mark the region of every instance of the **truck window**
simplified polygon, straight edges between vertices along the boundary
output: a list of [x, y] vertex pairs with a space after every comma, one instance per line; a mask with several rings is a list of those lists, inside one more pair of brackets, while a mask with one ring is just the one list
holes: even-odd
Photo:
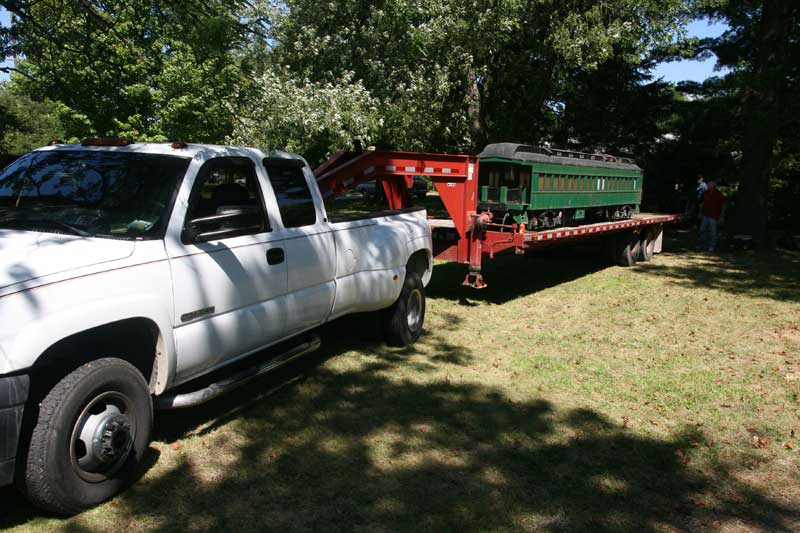
[[202, 231], [231, 230], [241, 229], [235, 236], [261, 233], [270, 230], [266, 217], [254, 164], [248, 157], [223, 157], [209, 160], [203, 166], [198, 173], [190, 198], [185, 225], [191, 220], [239, 211], [245, 212], [246, 216], [213, 223], [217, 227], [204, 226]]
[[316, 208], [305, 176], [303, 172], [303, 166], [301, 162], [293, 159], [283, 160], [272, 158], [265, 158], [264, 165], [276, 197], [284, 227], [291, 228], [313, 225], [317, 222]]

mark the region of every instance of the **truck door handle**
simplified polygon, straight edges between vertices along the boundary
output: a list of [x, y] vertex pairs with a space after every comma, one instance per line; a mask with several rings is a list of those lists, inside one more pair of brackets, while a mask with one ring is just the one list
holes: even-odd
[[267, 251], [266, 254], [267, 261], [269, 265], [274, 265], [279, 264], [283, 262], [285, 258], [285, 254], [283, 248], [272, 248]]

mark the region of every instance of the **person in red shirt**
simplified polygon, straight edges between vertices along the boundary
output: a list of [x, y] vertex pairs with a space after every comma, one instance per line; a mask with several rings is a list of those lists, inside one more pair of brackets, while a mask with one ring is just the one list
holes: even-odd
[[704, 193], [701, 209], [701, 220], [697, 248], [712, 251], [716, 250], [718, 235], [718, 222], [721, 217], [726, 200], [726, 198], [716, 187], [716, 182], [713, 181], [708, 183], [708, 191]]

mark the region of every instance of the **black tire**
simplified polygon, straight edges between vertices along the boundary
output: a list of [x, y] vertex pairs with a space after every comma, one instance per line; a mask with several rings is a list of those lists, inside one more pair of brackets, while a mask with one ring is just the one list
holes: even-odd
[[388, 344], [398, 346], [405, 346], [414, 342], [420, 337], [423, 329], [426, 302], [424, 285], [420, 276], [414, 272], [408, 272], [404, 281], [402, 290], [397, 300], [389, 307], [383, 311], [382, 322], [384, 336]]
[[[32, 503], [51, 512], [69, 515], [85, 510], [114, 496], [134, 479], [149, 444], [153, 417], [152, 402], [148, 386], [142, 375], [134, 366], [120, 359], [106, 358], [86, 363], [59, 381], [46, 395], [39, 405], [38, 416], [32, 432], [22, 475], [19, 480], [20, 488]], [[87, 450], [86, 442], [94, 443]]]

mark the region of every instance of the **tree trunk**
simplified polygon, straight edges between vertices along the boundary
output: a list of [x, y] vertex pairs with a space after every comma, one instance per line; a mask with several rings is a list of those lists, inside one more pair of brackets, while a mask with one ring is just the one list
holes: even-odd
[[484, 101], [487, 82], [484, 80], [482, 84], [473, 67], [470, 65], [466, 67], [467, 89], [467, 115], [470, 134], [470, 143], [473, 152], [477, 153], [485, 146], [488, 136], [486, 128], [486, 110], [484, 105]]
[[779, 95], [782, 83], [781, 75], [785, 62], [785, 49], [793, 12], [797, 8], [794, 4], [795, 0], [764, 0], [761, 19], [755, 46], [753, 66], [744, 89], [744, 113], [745, 125], [743, 139], [743, 173], [737, 197], [737, 219], [734, 224], [737, 232], [751, 235], [758, 246], [767, 245], [768, 209], [768, 199], [771, 157], [774, 148], [780, 115]]

